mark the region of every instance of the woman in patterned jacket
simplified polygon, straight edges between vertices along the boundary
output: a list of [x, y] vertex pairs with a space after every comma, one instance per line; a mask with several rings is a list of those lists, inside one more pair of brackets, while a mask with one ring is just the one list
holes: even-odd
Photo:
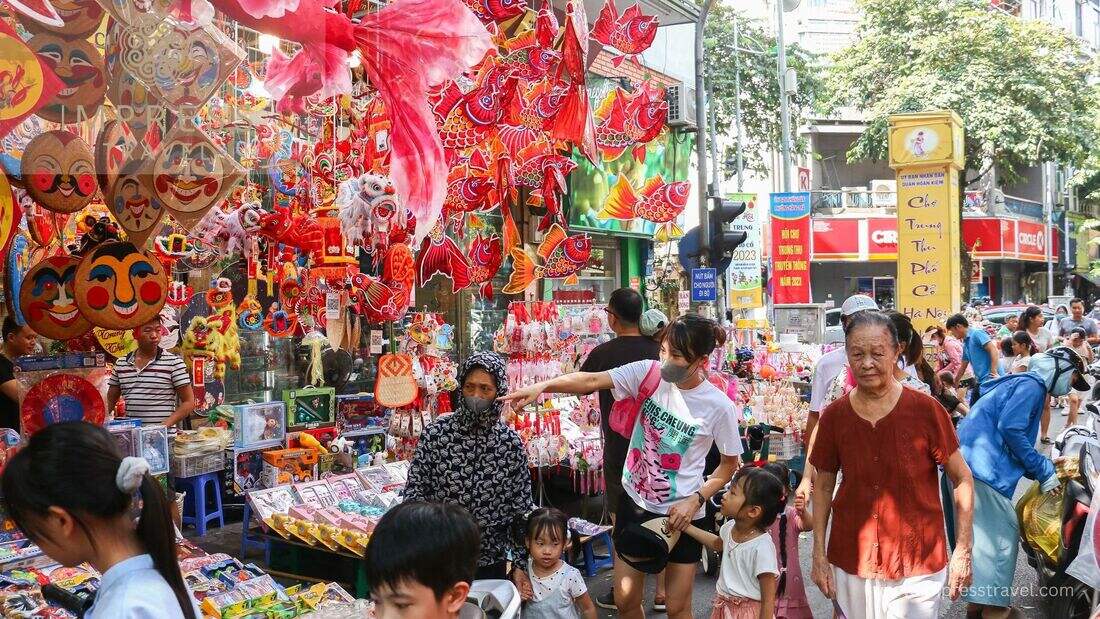
[[[533, 507], [531, 480], [526, 452], [518, 434], [501, 420], [502, 403], [496, 399], [509, 393], [504, 358], [494, 352], [479, 352], [468, 357], [460, 367], [458, 379], [460, 389], [453, 394], [454, 414], [441, 418], [426, 428], [421, 437], [415, 453], [404, 494], [405, 499], [457, 504], [466, 508], [478, 523], [482, 536], [477, 578], [505, 578], [508, 574], [507, 562], [515, 566], [526, 565], [526, 549], [513, 533], [513, 529]], [[530, 586], [525, 574], [521, 572], [512, 575], [522, 591]]]

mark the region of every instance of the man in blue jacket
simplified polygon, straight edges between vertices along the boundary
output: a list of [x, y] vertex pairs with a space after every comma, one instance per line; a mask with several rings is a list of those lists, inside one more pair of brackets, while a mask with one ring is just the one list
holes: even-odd
[[[1078, 354], [1068, 347], [1059, 346], [1031, 357], [1028, 372], [1012, 374], [980, 384], [980, 398], [958, 427], [959, 446], [974, 476], [973, 567], [973, 583], [961, 596], [969, 602], [967, 616], [994, 617], [1008, 616], [1019, 543], [1019, 525], [1011, 500], [1021, 476], [1040, 482], [1042, 491], [1048, 492], [1060, 486], [1053, 462], [1034, 448], [1047, 394], [1057, 397], [1068, 394], [1071, 389], [1088, 390], [1089, 386], [1083, 377], [1085, 366]], [[949, 515], [947, 521], [949, 529], [954, 521]]]

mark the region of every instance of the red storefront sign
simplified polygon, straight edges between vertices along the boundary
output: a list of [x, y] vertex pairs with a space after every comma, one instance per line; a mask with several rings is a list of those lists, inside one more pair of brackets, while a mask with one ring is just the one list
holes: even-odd
[[[859, 237], [860, 219], [814, 218], [812, 223], [813, 235], [813, 259], [818, 260], [859, 260]], [[896, 235], [896, 220], [894, 220], [895, 233]]]
[[811, 234], [810, 217], [810, 194], [806, 192], [771, 193], [771, 279], [769, 283], [774, 304], [811, 303], [809, 270]]
[[[814, 217], [812, 225], [813, 239], [813, 260], [844, 261], [897, 260], [897, 218], [842, 218]], [[962, 225], [962, 239], [975, 260], [996, 259], [1017, 259], [1023, 261], [1046, 262], [1046, 232], [1044, 224], [1025, 220], [989, 218], [963, 218]], [[1059, 234], [1055, 229], [1051, 254], [1057, 258], [1059, 250]]]

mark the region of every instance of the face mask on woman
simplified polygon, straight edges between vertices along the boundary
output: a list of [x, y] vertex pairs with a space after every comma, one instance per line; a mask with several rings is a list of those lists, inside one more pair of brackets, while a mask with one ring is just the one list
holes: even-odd
[[481, 398], [474, 396], [467, 396], [463, 396], [466, 409], [474, 413], [479, 414], [488, 411], [493, 404], [493, 400]]
[[676, 384], [684, 381], [692, 375], [693, 371], [691, 365], [680, 365], [670, 360], [667, 360], [662, 363], [660, 371], [661, 377], [665, 382]]

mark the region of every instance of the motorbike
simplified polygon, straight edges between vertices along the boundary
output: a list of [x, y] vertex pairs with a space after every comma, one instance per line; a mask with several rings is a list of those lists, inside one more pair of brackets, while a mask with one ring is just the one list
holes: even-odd
[[[1058, 438], [1055, 446], [1063, 454], [1080, 456], [1078, 476], [1066, 481], [1063, 492], [1058, 560], [1053, 561], [1034, 549], [1029, 542], [1027, 533], [1021, 523], [1021, 545], [1029, 564], [1037, 571], [1039, 587], [1047, 587], [1056, 593], [1050, 597], [1051, 611], [1050, 616], [1071, 619], [1088, 619], [1094, 612], [1094, 591], [1088, 586], [1067, 574], [1066, 570], [1078, 553], [1094, 490], [1093, 484], [1100, 469], [1100, 443], [1081, 426], [1074, 426], [1063, 431]], [[1088, 403], [1092, 407], [1090, 423], [1095, 423], [1098, 411], [1094, 404]]]
[[503, 580], [477, 580], [472, 583], [467, 599], [468, 610], [464, 609], [460, 616], [465, 617], [483, 617], [487, 619], [518, 619], [521, 615], [522, 600], [518, 591], [511, 581]]

